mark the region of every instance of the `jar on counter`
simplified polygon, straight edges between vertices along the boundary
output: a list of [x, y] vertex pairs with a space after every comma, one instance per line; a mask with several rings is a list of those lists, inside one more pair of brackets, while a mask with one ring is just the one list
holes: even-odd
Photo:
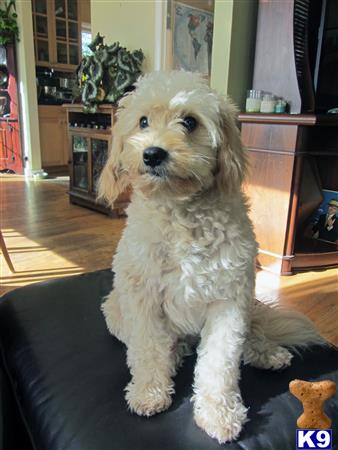
[[260, 112], [262, 97], [262, 91], [258, 90], [248, 90], [247, 92], [246, 105], [246, 112], [250, 113], [259, 112]]
[[261, 102], [260, 111], [262, 113], [274, 113], [275, 111], [276, 100], [273, 94], [265, 93]]

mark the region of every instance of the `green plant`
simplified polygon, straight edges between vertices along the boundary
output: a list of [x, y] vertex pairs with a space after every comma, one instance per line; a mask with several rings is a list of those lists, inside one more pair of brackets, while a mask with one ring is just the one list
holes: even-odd
[[78, 73], [82, 103], [86, 112], [96, 112], [98, 104], [103, 103], [111, 103], [115, 104], [133, 84], [141, 73], [141, 67], [144, 57], [142, 50], [129, 51], [125, 48], [120, 46], [119, 41], [113, 44], [108, 46], [103, 43], [104, 38], [98, 33], [89, 46], [88, 46], [93, 53], [85, 56], [81, 62]]
[[17, 23], [17, 17], [15, 5], [15, 0], [11, 0], [7, 2], [6, 0], [0, 3], [0, 45], [4, 46], [15, 41], [15, 40], [19, 40], [19, 29]]

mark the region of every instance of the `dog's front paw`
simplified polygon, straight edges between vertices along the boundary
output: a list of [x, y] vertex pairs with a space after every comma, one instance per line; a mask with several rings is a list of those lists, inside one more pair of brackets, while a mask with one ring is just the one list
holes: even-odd
[[161, 412], [169, 408], [172, 402], [171, 395], [174, 391], [173, 387], [170, 385], [164, 385], [164, 386], [153, 384], [148, 384], [142, 385], [131, 381], [125, 389], [126, 391], [126, 399], [130, 410], [141, 416], [148, 416], [148, 417]]
[[194, 416], [196, 424], [202, 429], [211, 437], [217, 439], [220, 444], [236, 439], [241, 431], [243, 425], [247, 419], [247, 409], [243, 404], [240, 395], [234, 392], [227, 394], [222, 394], [218, 397], [196, 395], [194, 399]]

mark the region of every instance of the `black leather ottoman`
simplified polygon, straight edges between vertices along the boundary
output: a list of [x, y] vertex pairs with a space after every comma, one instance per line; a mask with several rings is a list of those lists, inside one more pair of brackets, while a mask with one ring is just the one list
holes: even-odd
[[[264, 371], [245, 366], [242, 370], [241, 388], [245, 404], [250, 407], [250, 421], [245, 426], [238, 441], [221, 446], [194, 425], [190, 400], [195, 357], [188, 357], [176, 378], [176, 391], [173, 404], [168, 411], [148, 419], [133, 415], [127, 411], [123, 390], [130, 378], [125, 359], [125, 347], [108, 333], [100, 309], [101, 300], [110, 290], [113, 277], [109, 270], [105, 270], [79, 276], [28, 286], [9, 293], [0, 301], [0, 325], [3, 372], [0, 377], [3, 381], [1, 387], [3, 446], [4, 450], [22, 450], [34, 448], [41, 450], [212, 450], [220, 448], [254, 450], [295, 450], [296, 420], [302, 410], [300, 403], [288, 392], [289, 381], [296, 378], [309, 380], [330, 379], [338, 382], [338, 351], [332, 347], [322, 348], [315, 347], [294, 358], [292, 366], [281, 372]], [[337, 395], [328, 402], [326, 412], [333, 420], [333, 429], [337, 430]], [[333, 439], [337, 449], [338, 439], [335, 430]], [[19, 414], [6, 414], [13, 409], [19, 410]], [[24, 424], [22, 430], [18, 424], [19, 417]], [[25, 440], [24, 430], [26, 428], [29, 440]], [[14, 425], [7, 423], [12, 416]]]

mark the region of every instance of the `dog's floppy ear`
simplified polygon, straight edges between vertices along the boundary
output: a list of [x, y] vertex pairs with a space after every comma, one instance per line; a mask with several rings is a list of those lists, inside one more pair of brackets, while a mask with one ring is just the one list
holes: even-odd
[[107, 161], [102, 171], [98, 181], [98, 191], [97, 200], [103, 200], [112, 207], [119, 194], [123, 192], [127, 188], [130, 183], [128, 172], [123, 167], [120, 160], [120, 157], [123, 150], [123, 138], [122, 123], [124, 114], [124, 110], [130, 102], [132, 94], [129, 94], [122, 98], [119, 103], [119, 108], [117, 114], [117, 120], [113, 128], [113, 141], [112, 146], [109, 152]]
[[246, 175], [248, 166], [246, 153], [241, 141], [240, 132], [236, 124], [237, 108], [228, 99], [220, 98], [220, 140], [217, 151], [217, 165], [216, 180], [218, 188], [227, 193], [238, 191]]

